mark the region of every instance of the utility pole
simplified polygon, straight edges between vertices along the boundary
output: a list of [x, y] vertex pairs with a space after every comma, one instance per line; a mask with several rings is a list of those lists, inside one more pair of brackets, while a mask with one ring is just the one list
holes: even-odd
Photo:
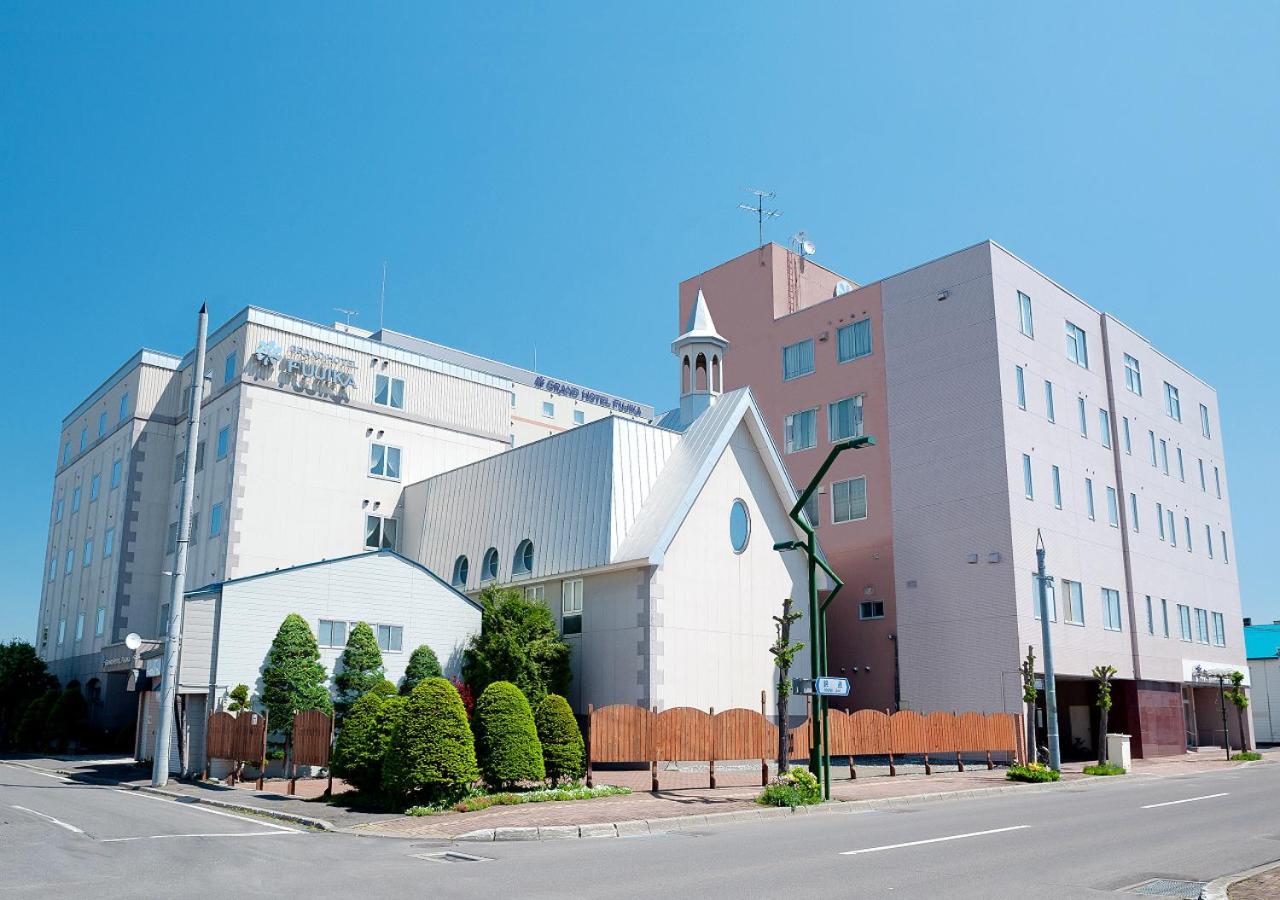
[[203, 394], [208, 318], [206, 305], [202, 304], [198, 317], [197, 345], [188, 415], [188, 426], [183, 485], [178, 514], [178, 532], [163, 659], [163, 668], [160, 688], [159, 713], [151, 784], [154, 788], [167, 785], [169, 771], [170, 733], [174, 723], [185, 586], [185, 572], [190, 533], [190, 509], [193, 502], [194, 480], [198, 451], [200, 411]]
[[[1227, 676], [1224, 672], [1220, 671], [1215, 674], [1218, 680], [1220, 704], [1224, 736], [1224, 743], [1226, 750], [1226, 757], [1227, 761], [1231, 761], [1231, 748], [1225, 694], [1225, 681]], [[1243, 735], [1242, 733], [1242, 751], [1243, 749]]]
[[775, 198], [775, 193], [771, 191], [764, 191], [757, 189], [747, 189], [747, 192], [753, 194], [756, 198], [755, 206], [740, 204], [738, 208], [756, 214], [758, 225], [758, 246], [762, 248], [764, 244], [763, 231], [763, 225], [766, 218], [772, 218], [782, 216], [781, 211], [777, 210], [765, 209], [763, 200], [767, 199], [771, 200]]
[[[1040, 611], [1044, 657], [1045, 696], [1046, 702], [1046, 721], [1049, 755], [1049, 767], [1055, 771], [1060, 771], [1061, 765], [1057, 713], [1056, 692], [1048, 599], [1047, 582], [1048, 576], [1045, 569], [1045, 559], [1046, 553], [1042, 537], [1038, 529], [1036, 544], [1038, 601]], [[1035, 750], [1033, 746], [1028, 752], [1034, 754]]]

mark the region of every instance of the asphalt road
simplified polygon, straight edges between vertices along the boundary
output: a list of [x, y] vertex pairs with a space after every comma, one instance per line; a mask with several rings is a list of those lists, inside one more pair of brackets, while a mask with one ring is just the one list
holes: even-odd
[[[1266, 764], [1219, 772], [1157, 778], [1137, 776], [1067, 784], [1053, 790], [852, 814], [830, 814], [700, 828], [669, 835], [553, 842], [460, 844], [315, 833], [106, 787], [92, 786], [0, 764], [0, 897], [224, 897], [530, 897], [770, 897], [1033, 898], [1122, 897], [1122, 888], [1156, 877], [1205, 881], [1280, 858], [1280, 764]], [[482, 861], [442, 861], [438, 855], [449, 849], [487, 858]]]

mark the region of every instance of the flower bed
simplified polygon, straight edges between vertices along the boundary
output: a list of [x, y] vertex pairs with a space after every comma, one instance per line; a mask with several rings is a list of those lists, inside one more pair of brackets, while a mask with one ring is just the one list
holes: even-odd
[[478, 792], [452, 804], [433, 806], [415, 806], [406, 810], [405, 814], [411, 816], [427, 816], [447, 812], [474, 812], [498, 805], [516, 805], [530, 803], [567, 801], [630, 794], [630, 788], [603, 785], [589, 788], [581, 785], [571, 785], [566, 787], [538, 789], [527, 791], [510, 791], [489, 794]]

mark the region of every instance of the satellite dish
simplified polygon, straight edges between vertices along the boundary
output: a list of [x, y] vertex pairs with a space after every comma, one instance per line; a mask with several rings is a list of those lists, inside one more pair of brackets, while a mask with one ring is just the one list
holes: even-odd
[[140, 636], [136, 633], [129, 633], [126, 637], [124, 642], [126, 647], [134, 652], [140, 648], [142, 641]]
[[834, 296], [842, 296], [853, 291], [853, 285], [846, 280], [841, 279], [837, 283], [834, 290]]
[[804, 255], [811, 256], [816, 253], [816, 249], [812, 241], [804, 240], [801, 245]]

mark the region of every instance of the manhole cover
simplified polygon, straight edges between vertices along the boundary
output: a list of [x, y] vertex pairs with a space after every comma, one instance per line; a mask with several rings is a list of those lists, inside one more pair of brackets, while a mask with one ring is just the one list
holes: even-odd
[[491, 858], [484, 857], [453, 851], [442, 851], [444, 852], [415, 854], [411, 856], [422, 860], [443, 863], [476, 862], [491, 861]]
[[1167, 879], [1152, 879], [1134, 886], [1124, 889], [1124, 892], [1142, 895], [1178, 898], [1186, 900], [1198, 900], [1207, 882]]

